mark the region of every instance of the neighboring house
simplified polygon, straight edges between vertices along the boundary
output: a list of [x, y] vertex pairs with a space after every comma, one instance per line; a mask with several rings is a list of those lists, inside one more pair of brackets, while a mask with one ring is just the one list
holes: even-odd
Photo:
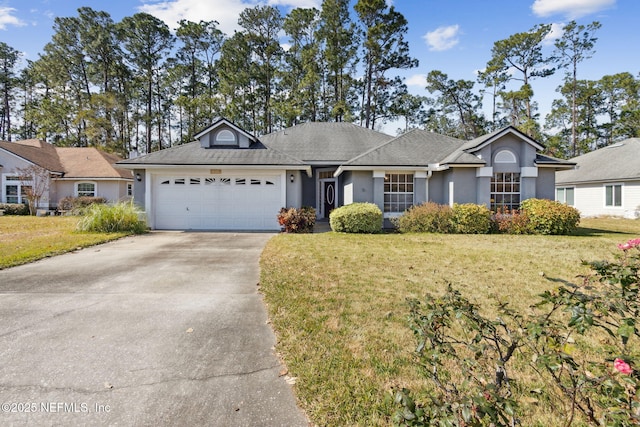
[[133, 176], [131, 171], [114, 167], [115, 163], [123, 159], [115, 155], [103, 152], [95, 148], [56, 147], [42, 140], [34, 139], [14, 142], [0, 141], [0, 203], [26, 203], [26, 189], [34, 184], [32, 179], [19, 176], [19, 171], [24, 171], [30, 168], [42, 168], [48, 176], [48, 183], [44, 186], [45, 190], [38, 209], [55, 209], [60, 200], [68, 196], [86, 196], [103, 197], [109, 201], [116, 201], [133, 196]]
[[134, 192], [135, 201], [145, 208], [150, 226], [156, 229], [279, 230], [276, 214], [281, 207], [314, 206], [319, 218], [328, 218], [331, 209], [355, 202], [371, 202], [377, 204], [387, 218], [399, 215], [411, 206], [430, 201], [443, 204], [464, 203], [484, 204], [494, 209], [498, 207], [517, 208], [521, 200], [534, 197], [553, 199], [555, 170], [572, 167], [572, 163], [540, 155], [543, 146], [511, 126], [468, 142], [420, 130], [394, 137], [349, 123], [306, 123], [257, 138], [223, 118], [218, 118], [206, 129], [195, 136], [196, 141], [120, 162], [117, 166], [131, 169], [143, 185], [136, 185]]
[[569, 160], [576, 163], [575, 169], [558, 172], [556, 176], [556, 200], [566, 203], [578, 209], [582, 216], [617, 216], [629, 218], [640, 218], [640, 138], [631, 138], [596, 150]]

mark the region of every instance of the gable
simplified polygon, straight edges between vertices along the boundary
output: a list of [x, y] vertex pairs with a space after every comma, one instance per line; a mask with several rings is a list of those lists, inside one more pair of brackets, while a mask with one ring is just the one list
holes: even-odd
[[236, 126], [229, 121], [223, 118], [217, 118], [210, 126], [194, 135], [194, 138], [199, 141], [202, 148], [215, 148], [219, 147], [232, 148], [249, 148], [251, 144], [257, 141], [255, 137]]

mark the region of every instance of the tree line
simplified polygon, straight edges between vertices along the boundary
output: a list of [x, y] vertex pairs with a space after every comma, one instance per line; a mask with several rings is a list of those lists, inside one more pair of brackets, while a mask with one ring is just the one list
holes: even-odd
[[[295, 8], [285, 16], [274, 6], [257, 6], [245, 9], [238, 18], [239, 30], [232, 35], [223, 34], [216, 21], [180, 21], [174, 33], [162, 20], [141, 12], [115, 23], [108, 13], [83, 6], [74, 17], [55, 17], [52, 37], [36, 60], [19, 69], [20, 52], [0, 41], [0, 140], [43, 138], [57, 145], [96, 146], [125, 156], [130, 151], [150, 152], [189, 141], [216, 116], [226, 117], [248, 131], [259, 135], [307, 121], [349, 121], [372, 129], [394, 120], [403, 124], [399, 132], [420, 128], [468, 140], [511, 123], [547, 145], [550, 154], [568, 158], [640, 133], [640, 80], [628, 72], [603, 77], [597, 81], [578, 80], [578, 66], [594, 54], [598, 21], [582, 26], [573, 21], [565, 26], [562, 37], [556, 40], [553, 55], [543, 56], [543, 43], [552, 26], [542, 24], [494, 43], [490, 58], [477, 80], [454, 80], [438, 69], [428, 73], [426, 86], [429, 96], [411, 95], [398, 71], [418, 67], [418, 59], [411, 57], [406, 36], [408, 25], [406, 18], [384, 0], [357, 0], [351, 13], [348, 0], [324, 0], [320, 9]], [[563, 71], [566, 75], [550, 113], [541, 122], [531, 82]], [[482, 99], [492, 101], [491, 118], [483, 112]], [[287, 48], [281, 46], [280, 34], [286, 34]]]

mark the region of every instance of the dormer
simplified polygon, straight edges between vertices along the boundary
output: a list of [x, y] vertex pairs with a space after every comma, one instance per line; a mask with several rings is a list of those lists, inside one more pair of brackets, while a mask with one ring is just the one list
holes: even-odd
[[255, 137], [236, 126], [229, 121], [223, 118], [217, 118], [214, 123], [202, 131], [195, 135], [195, 139], [199, 141], [202, 148], [249, 148], [252, 143], [256, 141]]

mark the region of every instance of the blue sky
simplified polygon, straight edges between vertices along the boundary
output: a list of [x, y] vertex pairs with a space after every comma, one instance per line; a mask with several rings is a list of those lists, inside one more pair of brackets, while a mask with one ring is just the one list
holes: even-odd
[[[603, 26], [597, 33], [596, 53], [580, 65], [578, 78], [598, 79], [604, 75], [627, 71], [637, 76], [640, 71], [640, 32], [637, 27], [640, 14], [640, 1], [634, 0], [392, 0], [393, 5], [407, 18], [409, 25], [408, 37], [412, 56], [420, 61], [420, 67], [402, 73], [413, 93], [426, 94], [424, 77], [430, 70], [440, 70], [455, 79], [475, 80], [477, 70], [482, 69], [490, 58], [492, 43], [518, 32], [523, 32], [540, 23], [551, 23], [556, 30], [572, 19], [585, 25], [597, 19]], [[24, 53], [24, 58], [34, 60], [51, 37], [53, 20], [57, 16], [76, 16], [78, 7], [85, 6], [110, 13], [115, 21], [142, 11], [156, 15], [174, 29], [179, 19], [200, 20], [217, 20], [225, 33], [232, 34], [237, 27], [238, 14], [245, 8], [260, 4], [277, 5], [285, 13], [293, 7], [320, 7], [321, 0], [122, 0], [101, 1], [80, 0], [0, 0], [0, 40]], [[555, 89], [561, 82], [562, 74], [558, 73], [550, 79], [532, 81], [535, 97], [543, 117], [556, 97]], [[554, 43], [550, 39], [546, 51], [551, 52]]]

